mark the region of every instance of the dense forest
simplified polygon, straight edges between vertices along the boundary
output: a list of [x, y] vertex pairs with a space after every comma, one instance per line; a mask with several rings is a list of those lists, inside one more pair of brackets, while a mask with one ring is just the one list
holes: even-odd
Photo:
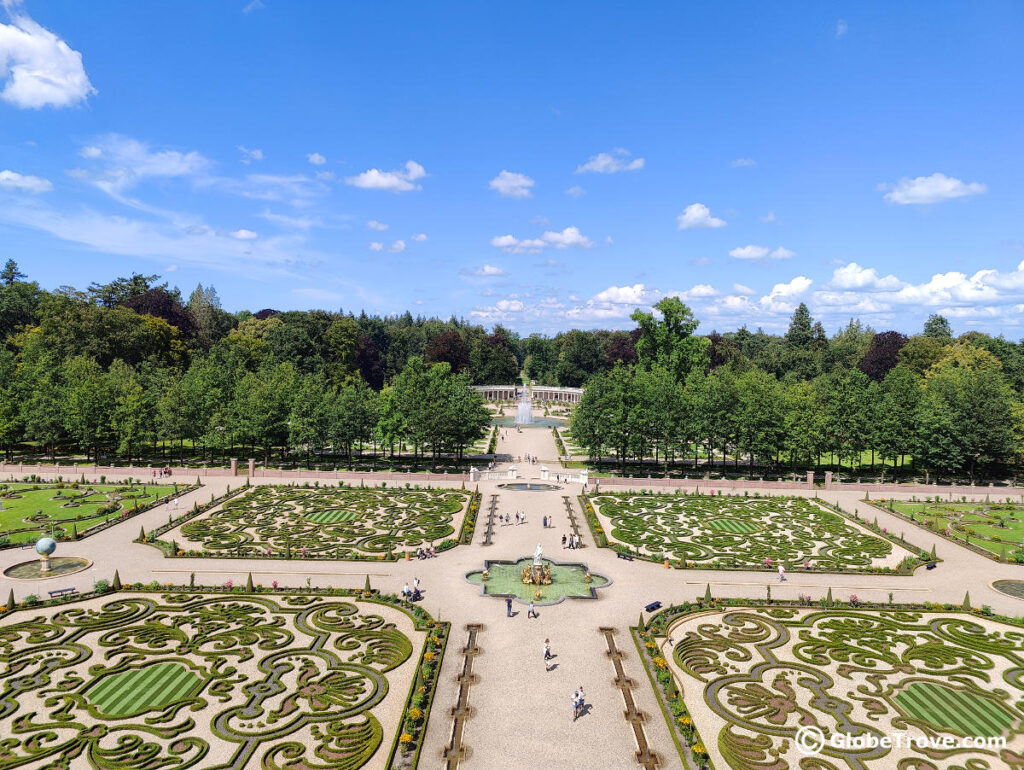
[[551, 337], [536, 334], [522, 337], [498, 325], [490, 330], [461, 320], [319, 311], [224, 311], [213, 286], [197, 286], [187, 297], [154, 275], [132, 275], [82, 289], [43, 290], [9, 259], [0, 276], [0, 441], [7, 453], [126, 460], [137, 458], [217, 462], [238, 449], [300, 459], [352, 455], [354, 448], [369, 444], [391, 453], [402, 446], [417, 454], [458, 456], [481, 437], [490, 420], [469, 384], [509, 384], [525, 376], [540, 383], [588, 387], [572, 424], [574, 440], [595, 456], [614, 456], [617, 461], [726, 461], [783, 470], [817, 466], [823, 459], [851, 468], [869, 461], [943, 474], [992, 472], [1018, 462], [1023, 439], [1024, 352], [1019, 344], [972, 331], [955, 338], [946, 319], [933, 315], [919, 335], [873, 330], [853, 320], [831, 337], [801, 304], [783, 336], [745, 329], [697, 336], [697, 320], [679, 299], [662, 300], [656, 313], [635, 312], [633, 331], [573, 330]]

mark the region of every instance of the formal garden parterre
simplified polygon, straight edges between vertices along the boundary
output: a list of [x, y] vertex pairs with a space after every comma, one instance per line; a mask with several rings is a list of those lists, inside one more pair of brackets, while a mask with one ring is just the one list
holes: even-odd
[[[669, 609], [633, 629], [681, 754], [695, 765], [746, 770], [784, 768], [895, 768], [899, 770], [935, 770], [948, 767], [984, 769], [1021, 766], [1024, 761], [1024, 636], [1020, 624], [989, 616], [991, 611], [947, 606], [860, 606], [855, 596], [845, 605], [826, 599], [777, 606], [725, 599], [722, 606], [709, 596], [703, 601]], [[801, 753], [795, 742], [800, 728], [818, 728], [827, 739], [836, 734], [860, 736], [865, 748], [836, 748], [828, 744], [814, 760]], [[1005, 746], [940, 749], [921, 747], [916, 740], [940, 741], [947, 737], [956, 742], [965, 737], [1005, 739]], [[870, 738], [905, 736], [898, 746], [871, 745]]]
[[346, 770], [416, 766], [448, 633], [448, 625], [434, 622], [422, 609], [368, 591], [265, 592], [257, 588], [211, 591], [169, 589], [163, 592], [128, 591], [49, 607], [29, 607], [6, 613], [0, 620], [0, 768], [87, 766], [104, 770], [168, 768], [238, 768]]
[[8, 483], [0, 484], [0, 546], [32, 542], [44, 535], [64, 539], [73, 539], [86, 534], [86, 530], [109, 522], [115, 522], [146, 510], [175, 496], [193, 490], [195, 486], [145, 483], [93, 484], [85, 482], [31, 483]]
[[913, 523], [931, 530], [941, 536], [1003, 561], [1024, 564], [1024, 502], [1013, 498], [990, 501], [987, 494], [985, 501], [969, 501], [965, 495], [954, 501], [951, 496], [934, 495], [921, 500], [865, 500], [865, 502], [880, 507]]
[[724, 496], [693, 494], [601, 493], [579, 498], [597, 543], [655, 561], [667, 560], [673, 565], [725, 569], [777, 569], [780, 564], [788, 570], [855, 571], [908, 571], [921, 563], [922, 551], [879, 527], [871, 533], [835, 510], [829, 510], [817, 501], [799, 497]]
[[169, 554], [190, 556], [346, 559], [387, 559], [433, 545], [441, 550], [471, 540], [479, 507], [479, 494], [457, 489], [301, 486], [254, 486], [176, 528], [162, 528], [161, 543]]

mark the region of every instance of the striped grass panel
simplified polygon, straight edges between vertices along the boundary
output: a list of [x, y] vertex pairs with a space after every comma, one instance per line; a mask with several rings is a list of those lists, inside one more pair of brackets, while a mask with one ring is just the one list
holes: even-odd
[[360, 518], [361, 514], [355, 511], [337, 510], [326, 510], [324, 511], [319, 511], [308, 514], [306, 518], [317, 523], [325, 524], [329, 524], [346, 521], [351, 521]]
[[169, 662], [152, 665], [103, 678], [86, 692], [86, 697], [104, 715], [116, 717], [162, 707], [186, 695], [201, 679], [179, 663]]
[[731, 518], [712, 519], [707, 524], [712, 528], [734, 534], [749, 534], [757, 531], [761, 528], [756, 524], [738, 519]]
[[1002, 735], [1007, 728], [1014, 723], [1015, 717], [1005, 709], [990, 699], [926, 682], [916, 682], [894, 697], [896, 702], [912, 716], [928, 723], [937, 729], [951, 730], [967, 736], [996, 737]]

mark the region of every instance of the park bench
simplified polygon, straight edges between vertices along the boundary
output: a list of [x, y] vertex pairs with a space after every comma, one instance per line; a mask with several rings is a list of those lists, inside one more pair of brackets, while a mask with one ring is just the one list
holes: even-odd
[[69, 587], [71, 588], [66, 588], [49, 591], [48, 592], [51, 598], [58, 598], [67, 595], [72, 595], [78, 593], [77, 589], [73, 587]]
[[930, 570], [934, 569], [937, 565], [937, 563], [935, 562], [928, 562], [926, 565], [926, 570]]
[[660, 601], [655, 601], [645, 606], [645, 611], [649, 613], [653, 612], [661, 608], [662, 605]]
[[633, 561], [634, 557], [627, 553], [621, 552], [617, 552], [617, 558], [626, 560]]

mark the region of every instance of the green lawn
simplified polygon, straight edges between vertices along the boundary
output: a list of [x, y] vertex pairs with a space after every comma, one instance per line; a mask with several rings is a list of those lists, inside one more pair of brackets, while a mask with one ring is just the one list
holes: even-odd
[[894, 502], [890, 503], [891, 510], [909, 517], [922, 525], [961, 540], [968, 535], [970, 543], [1001, 556], [1004, 549], [1009, 557], [1015, 548], [1021, 548], [1024, 543], [1024, 505], [1011, 503], [945, 502]]
[[120, 513], [148, 505], [158, 498], [172, 494], [182, 486], [164, 485], [81, 485], [77, 488], [69, 486], [22, 484], [2, 484], [0, 488], [0, 538], [6, 537], [13, 543], [33, 541], [42, 535], [53, 533], [60, 536], [69, 536], [73, 526], [80, 532]]

